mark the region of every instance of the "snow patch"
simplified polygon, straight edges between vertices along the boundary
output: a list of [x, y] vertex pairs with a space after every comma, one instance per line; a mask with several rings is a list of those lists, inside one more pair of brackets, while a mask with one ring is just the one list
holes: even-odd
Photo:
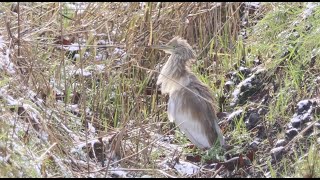
[[87, 3], [89, 2], [68, 2], [64, 4], [70, 9], [74, 10], [78, 10], [79, 13], [83, 13], [89, 4]]
[[81, 75], [82, 73], [84, 77], [88, 77], [91, 76], [91, 72], [87, 71], [89, 70], [83, 69], [81, 72], [81, 69], [77, 69], [75, 72], [76, 75]]
[[180, 162], [176, 164], [175, 165], [174, 167], [180, 174], [185, 175], [192, 175], [199, 172], [200, 168], [197, 166], [188, 162]]
[[244, 110], [240, 109], [228, 115], [227, 120], [228, 121], [230, 121], [235, 117], [241, 114], [243, 111]]
[[[1, 70], [5, 70], [10, 74], [14, 74], [15, 72], [14, 65], [11, 61], [9, 56], [10, 52], [10, 51], [11, 50], [7, 49], [6, 48], [5, 53], [4, 53], [0, 51], [0, 68]], [[5, 42], [4, 44], [3, 36], [0, 36], [0, 50], [4, 50], [6, 47]]]
[[80, 53], [79, 55], [78, 53], [74, 55], [73, 59], [77, 59], [76, 60], [80, 59]]
[[3, 40], [3, 36], [0, 36], [0, 49], [2, 49], [6, 46], [4, 42], [6, 41]]
[[88, 122], [88, 129], [89, 133], [91, 133], [94, 137], [96, 130], [92, 124], [93, 123]]
[[117, 48], [115, 48], [113, 52], [114, 55], [120, 55], [122, 57], [126, 55], [126, 53], [123, 49]]
[[305, 19], [309, 17], [313, 12], [315, 7], [319, 6], [319, 5], [313, 2], [308, 2], [306, 8], [303, 12], [302, 14], [302, 18]]
[[98, 72], [102, 73], [103, 71], [104, 73], [105, 65], [99, 64], [101, 65], [96, 65], [95, 67], [97, 71]]
[[77, 43], [72, 43], [71, 45], [67, 45], [63, 46], [64, 49], [72, 52], [73, 51], [78, 51], [80, 48], [82, 46]]
[[111, 173], [116, 175], [121, 178], [126, 178], [128, 173], [120, 169], [110, 169]]
[[307, 99], [306, 100], [302, 100], [298, 102], [297, 107], [298, 105], [298, 109], [301, 109], [306, 106], [310, 103], [311, 103], [311, 101]]
[[241, 91], [242, 87], [245, 87], [245, 89], [250, 89], [253, 85], [252, 83], [257, 77], [260, 73], [265, 71], [265, 69], [263, 68], [256, 70], [256, 72], [249, 77], [244, 80], [237, 85], [233, 93], [232, 92], [233, 98], [233, 99], [231, 103], [229, 104], [232, 106], [233, 106], [238, 102], [239, 98], [240, 94], [241, 96]]
[[92, 73], [103, 73], [105, 69], [105, 65], [101, 64], [97, 64], [99, 65], [94, 65], [88, 66], [81, 70], [79, 67], [77, 70], [75, 65], [72, 65], [66, 66], [66, 69], [68, 76], [78, 75], [82, 75], [82, 73], [84, 77], [87, 77], [92, 76]]
[[234, 85], [234, 82], [232, 81], [228, 81], [224, 84], [227, 85]]
[[249, 5], [254, 7], [257, 8], [260, 6], [261, 2], [245, 2], [245, 3], [248, 7]]

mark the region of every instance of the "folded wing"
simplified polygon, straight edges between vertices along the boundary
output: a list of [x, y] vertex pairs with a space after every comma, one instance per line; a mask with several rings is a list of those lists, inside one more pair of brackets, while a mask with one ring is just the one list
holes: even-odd
[[218, 138], [223, 145], [224, 143], [223, 137], [217, 122], [217, 118], [215, 114], [213, 106], [208, 102], [196, 95], [197, 94], [203, 97], [212, 102], [213, 100], [207, 87], [196, 81], [188, 86], [187, 87], [195, 93], [191, 92], [185, 88], [183, 88], [171, 94], [168, 104], [168, 113], [170, 121], [174, 120], [176, 124], [181, 130], [189, 138], [192, 143], [201, 148], [208, 148], [212, 146]]

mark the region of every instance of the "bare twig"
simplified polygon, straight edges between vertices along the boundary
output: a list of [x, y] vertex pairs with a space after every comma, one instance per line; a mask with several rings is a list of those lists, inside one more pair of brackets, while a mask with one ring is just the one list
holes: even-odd
[[20, 59], [21, 53], [21, 39], [20, 34], [21, 36], [20, 31], [20, 27], [21, 29], [20, 24], [20, 2], [17, 3], [17, 7], [18, 21], [18, 56]]
[[41, 161], [46, 154], [57, 144], [56, 142], [54, 143], [41, 155], [37, 160], [37, 161]]
[[223, 164], [219, 169], [215, 171], [214, 175], [211, 177], [215, 178], [222, 169], [225, 168]]

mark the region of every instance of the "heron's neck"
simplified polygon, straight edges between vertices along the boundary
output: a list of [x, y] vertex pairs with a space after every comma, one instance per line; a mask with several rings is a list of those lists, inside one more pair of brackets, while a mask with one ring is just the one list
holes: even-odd
[[165, 65], [163, 67], [158, 78], [157, 85], [161, 84], [161, 92], [164, 94], [168, 93], [170, 94], [179, 89], [183, 87], [181, 85], [185, 86], [189, 84], [188, 75], [190, 71], [186, 63], [188, 61], [180, 58], [182, 57], [172, 54], [169, 58]]
[[162, 70], [164, 71], [162, 72], [170, 78], [173, 78], [177, 80], [182, 77], [185, 76], [187, 70], [186, 63], [187, 60], [181, 59], [181, 56], [178, 56], [174, 54], [172, 54], [169, 58]]

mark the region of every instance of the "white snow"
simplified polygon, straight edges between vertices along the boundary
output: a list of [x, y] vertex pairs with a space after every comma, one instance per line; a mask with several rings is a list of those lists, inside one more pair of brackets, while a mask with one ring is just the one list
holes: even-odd
[[0, 49], [3, 49], [6, 45], [5, 46], [5, 41], [3, 40], [3, 36], [0, 36]]
[[120, 55], [122, 56], [125, 55], [125, 51], [119, 48], [115, 48], [113, 52], [113, 54]]
[[[38, 124], [40, 125], [44, 120], [40, 118], [42, 117], [39, 111], [35, 107], [31, 106], [36, 104], [30, 103], [30, 104], [22, 98], [16, 99], [15, 99], [7, 93], [6, 88], [8, 86], [4, 86], [4, 87], [0, 89], [0, 97], [1, 97], [7, 101], [7, 105], [12, 106], [22, 106], [26, 112], [32, 120], [34, 124]], [[34, 131], [34, 133], [36, 133], [42, 141], [47, 142], [48, 140], [48, 134], [44, 131], [40, 129], [40, 131]], [[27, 91], [27, 95], [29, 96], [33, 94], [33, 92], [31, 91]], [[22, 125], [21, 128], [22, 129], [23, 129]]]
[[192, 175], [199, 172], [200, 168], [197, 166], [191, 163], [187, 162], [180, 161], [179, 163], [175, 164], [174, 168], [181, 174], [184, 175]]
[[278, 144], [282, 144], [286, 141], [283, 139], [278, 139], [275, 144], [277, 145]]
[[105, 69], [105, 65], [103, 64], [96, 64], [98, 65], [94, 65], [88, 66], [81, 70], [81, 68], [78, 68], [74, 65], [70, 65], [66, 66], [66, 71], [68, 76], [78, 75], [82, 75], [82, 72], [84, 77], [88, 77], [92, 75], [92, 73], [103, 73]]
[[306, 8], [303, 12], [302, 14], [302, 18], [305, 19], [310, 16], [313, 12], [315, 7], [319, 6], [319, 5], [313, 2], [308, 2]]
[[119, 170], [117, 169], [110, 169], [111, 173], [114, 174], [115, 174], [121, 178], [126, 178], [127, 176], [127, 172], [124, 171], [120, 169]]
[[270, 153], [272, 154], [283, 150], [285, 148], [282, 146], [278, 147], [276, 147], [271, 150]]
[[239, 71], [244, 71], [242, 70], [248, 69], [242, 66], [240, 66], [239, 69]]
[[305, 106], [311, 101], [307, 99], [308, 100], [303, 100], [299, 101], [297, 105], [299, 109], [303, 108], [303, 106]]
[[252, 87], [252, 83], [251, 83], [254, 78], [256, 78], [257, 74], [261, 73], [262, 72], [266, 70], [263, 68], [259, 68], [261, 69], [257, 69], [256, 72], [249, 77], [244, 80], [237, 85], [233, 93], [232, 92], [233, 98], [233, 99], [230, 105], [232, 106], [237, 102], [239, 98], [238, 98], [241, 92], [241, 87], [244, 86], [247, 88], [248, 88]]
[[78, 53], [74, 55], [73, 59], [80, 59], [80, 53], [79, 55]]
[[255, 74], [253, 74], [253, 75], [244, 80], [238, 84], [236, 88], [232, 94], [233, 96], [232, 104], [238, 101], [238, 98], [241, 92], [241, 87], [244, 86], [248, 87], [248, 88], [252, 87], [251, 81], [252, 81], [254, 77], [255, 79]]
[[84, 77], [86, 77], [91, 76], [91, 72], [87, 71], [89, 70], [83, 69], [81, 72], [81, 69], [77, 69], [75, 72], [76, 75], [81, 75], [82, 73]]
[[258, 8], [259, 7], [261, 2], [245, 2], [245, 4], [253, 6], [256, 8]]
[[240, 87], [237, 87], [232, 94], [233, 96], [233, 101], [232, 102], [234, 103], [238, 101], [238, 98], [241, 91], [240, 92]]
[[96, 43], [99, 45], [106, 45], [108, 43], [104, 40], [100, 40]]
[[103, 55], [101, 54], [97, 54], [99, 55], [96, 55], [95, 59], [96, 58], [95, 60], [100, 61], [103, 59]]
[[101, 64], [99, 64], [95, 66], [95, 67], [97, 71], [98, 72], [102, 73], [103, 71], [104, 73], [105, 65]]
[[224, 84], [227, 85], [234, 85], [234, 82], [232, 81], [228, 81]]
[[65, 50], [72, 51], [76, 51], [80, 49], [81, 45], [80, 45], [77, 43], [72, 43], [71, 45], [67, 45], [63, 46]]
[[74, 10], [78, 10], [79, 13], [83, 13], [85, 9], [86, 9], [89, 4], [88, 2], [68, 2], [66, 3], [65, 3], [68, 8]]
[[141, 9], [145, 9], [147, 3], [145, 2], [139, 2], [139, 5]]
[[232, 119], [242, 113], [243, 111], [244, 110], [240, 109], [236, 111], [235, 111], [232, 113], [228, 115], [227, 120], [228, 121], [232, 120]]
[[292, 25], [295, 26], [299, 24], [304, 20], [310, 16], [314, 13], [314, 8], [320, 5], [319, 4], [319, 3], [312, 2], [308, 2], [306, 6], [306, 8], [300, 15], [301, 19], [299, 19], [293, 22]]
[[[5, 70], [10, 74], [14, 74], [15, 72], [14, 65], [11, 61], [9, 56], [10, 52], [10, 50], [9, 49], [5, 49], [6, 47], [5, 42], [4, 44], [3, 36], [0, 36], [0, 68], [1, 70]], [[5, 51], [5, 53], [2, 52]]]
[[88, 130], [90, 133], [90, 134], [94, 136], [96, 131], [97, 130], [93, 127], [92, 123], [88, 122]]

